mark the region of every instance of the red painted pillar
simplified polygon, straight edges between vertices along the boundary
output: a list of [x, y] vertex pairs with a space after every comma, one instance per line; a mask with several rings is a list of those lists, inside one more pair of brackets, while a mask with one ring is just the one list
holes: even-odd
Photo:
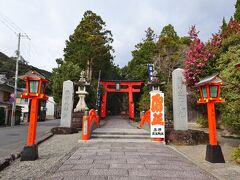
[[105, 118], [106, 116], [106, 110], [107, 96], [107, 92], [105, 91], [102, 99], [101, 106], [101, 118]]
[[213, 101], [209, 101], [207, 104], [208, 113], [208, 117], [209, 133], [209, 141], [210, 145], [217, 145], [217, 139], [216, 124], [215, 110], [214, 103]]
[[28, 134], [27, 145], [30, 146], [34, 145], [35, 144], [36, 134], [37, 122], [38, 112], [39, 100], [36, 98], [32, 98], [31, 103], [30, 121], [29, 123]]
[[134, 106], [133, 97], [132, 86], [129, 86], [129, 90], [128, 94], [129, 96], [128, 100], [129, 100], [128, 104], [129, 108], [129, 118], [133, 119], [134, 117]]

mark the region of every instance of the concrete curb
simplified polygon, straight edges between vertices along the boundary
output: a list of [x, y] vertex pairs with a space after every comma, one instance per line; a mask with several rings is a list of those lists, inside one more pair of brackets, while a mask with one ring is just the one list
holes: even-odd
[[52, 132], [49, 132], [47, 133], [38, 140], [36, 144], [39, 145], [50, 138], [54, 135]]
[[[17, 152], [16, 154], [12, 154], [5, 158], [0, 159], [0, 171], [4, 170], [5, 168], [9, 166], [12, 162], [21, 157], [21, 152]], [[38, 140], [36, 144], [38, 145], [42, 143], [52, 137], [54, 134], [50, 132], [47, 133]]]

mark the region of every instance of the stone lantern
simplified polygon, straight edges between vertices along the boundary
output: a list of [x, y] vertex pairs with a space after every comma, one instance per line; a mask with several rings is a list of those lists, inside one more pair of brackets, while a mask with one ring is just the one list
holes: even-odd
[[85, 96], [89, 94], [88, 93], [86, 90], [86, 86], [88, 86], [91, 84], [87, 82], [86, 79], [85, 75], [85, 71], [82, 71], [80, 77], [79, 81], [76, 83], [78, 86], [78, 90], [76, 92], [77, 96], [78, 94], [79, 100], [74, 110], [74, 112], [84, 112], [86, 108], [87, 110], [88, 108], [85, 101]]
[[86, 95], [88, 95], [88, 93], [85, 88], [91, 84], [87, 82], [86, 77], [85, 71], [82, 71], [80, 75], [80, 78], [78, 82], [76, 83], [75, 83], [78, 87], [77, 91], [76, 92], [79, 98], [78, 102], [74, 110], [73, 117], [72, 126], [76, 128], [81, 128], [82, 124], [82, 122], [81, 121], [85, 110], [89, 109], [88, 108], [86, 104], [85, 99]]

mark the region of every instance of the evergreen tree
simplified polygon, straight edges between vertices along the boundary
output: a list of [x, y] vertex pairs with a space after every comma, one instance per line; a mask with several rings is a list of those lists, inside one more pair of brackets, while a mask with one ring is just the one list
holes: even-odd
[[236, 21], [240, 22], [240, 0], [237, 0], [235, 5], [235, 9], [234, 18]]
[[[64, 59], [57, 59], [58, 68], [54, 68], [52, 77], [53, 91], [54, 100], [59, 104], [61, 103], [62, 91], [62, 86], [63, 82], [67, 80], [78, 81], [81, 71], [86, 69], [88, 64], [92, 69], [92, 80], [91, 85], [96, 86], [97, 84], [96, 82], [98, 78], [99, 70], [102, 70], [101, 77], [103, 79], [111, 79], [117, 76], [119, 67], [114, 66], [112, 53], [113, 51], [111, 44], [113, 41], [111, 31], [105, 29], [106, 25], [104, 21], [97, 15], [91, 11], [86, 11], [80, 23], [76, 28], [73, 33], [66, 42], [66, 47], [64, 50]], [[96, 93], [95, 91], [96, 87], [92, 87], [88, 89], [89, 94], [85, 100], [89, 107], [93, 107], [93, 100], [96, 98], [94, 97]]]
[[77, 81], [79, 79], [80, 71], [81, 71], [78, 65], [75, 65], [71, 62], [65, 62], [60, 59], [55, 60], [58, 64], [58, 68], [53, 68], [52, 76], [51, 77], [53, 94], [54, 100], [57, 104], [61, 104], [63, 82], [67, 80]]
[[168, 85], [171, 79], [171, 72], [177, 67], [182, 67], [184, 54], [183, 53], [186, 46], [187, 41], [183, 40], [179, 37], [171, 24], [170, 24], [162, 28], [161, 33], [157, 42], [157, 54], [154, 59], [154, 61], [157, 67], [160, 72], [160, 77], [162, 81], [166, 81]]
[[156, 35], [153, 30], [149, 27], [148, 28], [145, 32], [146, 34], [146, 39], [143, 41], [154, 41], [156, 37]]
[[[113, 66], [113, 59], [112, 55], [113, 49], [111, 45], [113, 41], [111, 31], [105, 29], [106, 25], [104, 21], [97, 15], [91, 11], [86, 11], [84, 14], [82, 19], [80, 23], [76, 28], [73, 33], [66, 42], [66, 47], [64, 50], [64, 60], [67, 62], [71, 62], [78, 65], [81, 69], [85, 69], [88, 62], [89, 62], [93, 69], [93, 77], [97, 79], [99, 70], [101, 69], [104, 70], [109, 68]], [[107, 71], [102, 71], [102, 77], [106, 79], [109, 75]]]
[[225, 17], [223, 17], [221, 29], [223, 32], [227, 27], [227, 23], [225, 19]]
[[135, 46], [136, 49], [133, 51], [132, 52], [133, 59], [128, 63], [127, 72], [126, 78], [134, 80], [140, 80], [147, 81], [148, 77], [147, 66], [147, 64], [154, 62], [152, 60], [155, 54], [155, 50], [156, 46], [153, 40], [155, 35], [153, 30], [150, 28], [149, 28], [145, 31], [146, 33], [146, 35], [144, 40]]

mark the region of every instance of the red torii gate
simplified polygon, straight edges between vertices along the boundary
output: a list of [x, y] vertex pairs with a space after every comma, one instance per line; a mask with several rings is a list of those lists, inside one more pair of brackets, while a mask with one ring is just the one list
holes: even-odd
[[101, 118], [105, 118], [106, 116], [106, 112], [107, 96], [108, 92], [123, 92], [128, 93], [128, 100], [129, 118], [133, 119], [134, 117], [134, 110], [133, 93], [136, 92], [140, 92], [140, 87], [139, 88], [135, 88], [135, 86], [141, 86], [144, 82], [142, 81], [125, 81], [112, 80], [108, 81], [100, 81], [100, 83], [104, 88], [104, 94], [101, 103]]

